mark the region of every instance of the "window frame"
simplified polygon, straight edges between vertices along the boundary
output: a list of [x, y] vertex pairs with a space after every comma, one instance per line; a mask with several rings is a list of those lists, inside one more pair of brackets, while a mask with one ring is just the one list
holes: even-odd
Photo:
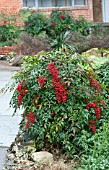
[[85, 0], [85, 5], [75, 5], [75, 0], [71, 0], [73, 1], [73, 7], [83, 7], [88, 5], [88, 0]]
[[[23, 9], [25, 9], [30, 8], [28, 9], [38, 8], [38, 0], [34, 0], [35, 2], [35, 6], [33, 7], [27, 7], [29, 6], [23, 7], [23, 0], [22, 1], [22, 5]], [[29, 0], [27, 0], [27, 1], [28, 1]], [[26, 2], [26, 4], [27, 4], [27, 3]]]
[[[59, 6], [55, 7], [56, 6], [48, 7], [38, 7], [38, 0], [35, 0], [35, 6], [34, 7], [30, 7], [26, 6], [28, 7], [23, 7], [23, 0], [22, 1], [22, 8], [24, 9], [28, 8], [33, 9], [40, 9], [53, 8], [65, 8], [78, 7], [86, 7], [88, 4], [88, 0], [84, 0], [86, 1], [86, 4], [84, 5], [75, 5], [74, 1], [76, 0], [72, 0], [72, 5], [70, 6], [65, 6], [57, 7]], [[52, 3], [53, 3], [54, 2], [52, 2]], [[51, 0], [51, 1], [52, 1], [52, 0]]]

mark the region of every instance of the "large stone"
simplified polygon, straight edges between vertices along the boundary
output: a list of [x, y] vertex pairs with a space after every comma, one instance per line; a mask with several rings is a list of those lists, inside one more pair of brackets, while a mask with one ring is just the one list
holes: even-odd
[[17, 153], [19, 152], [18, 146], [15, 144], [12, 149], [12, 152]]
[[101, 54], [98, 49], [99, 48], [93, 48], [91, 49], [86, 51], [85, 53], [86, 53], [90, 55], [101, 56]]
[[15, 157], [14, 154], [8, 154], [7, 157], [9, 160], [14, 160]]
[[20, 66], [22, 58], [23, 58], [23, 55], [19, 54], [20, 55], [17, 55], [10, 60], [10, 65], [13, 66]]
[[31, 159], [32, 157], [33, 161], [40, 163], [52, 163], [53, 161], [53, 155], [50, 153], [46, 151], [39, 151], [41, 152], [36, 152], [32, 154]]

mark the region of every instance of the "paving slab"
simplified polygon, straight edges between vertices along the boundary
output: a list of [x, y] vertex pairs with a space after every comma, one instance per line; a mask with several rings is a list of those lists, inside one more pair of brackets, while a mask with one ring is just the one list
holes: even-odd
[[21, 121], [21, 117], [19, 116], [14, 116], [14, 117], [7, 115], [9, 116], [5, 115], [0, 115], [0, 146], [5, 147], [9, 147], [14, 140], [17, 134], [19, 129], [19, 125]]
[[0, 149], [0, 156], [1, 154], [0, 159], [0, 170], [2, 170], [4, 166], [5, 164], [6, 166], [7, 160], [6, 156], [7, 152], [7, 149], [9, 148], [3, 148], [5, 147], [1, 148]]
[[[14, 143], [15, 138], [18, 133], [19, 127], [19, 125], [21, 121], [21, 114], [24, 112], [21, 110], [19, 110], [15, 116], [12, 116], [14, 111], [14, 109], [9, 107], [9, 105], [11, 98], [13, 94], [13, 92], [8, 92], [5, 94], [0, 93], [0, 170], [2, 170], [3, 167], [5, 163], [6, 159], [6, 153], [7, 147], [9, 147], [10, 146], [13, 141]], [[3, 62], [0, 61], [0, 90], [9, 82], [11, 78], [19, 68], [15, 67], [11, 67]]]

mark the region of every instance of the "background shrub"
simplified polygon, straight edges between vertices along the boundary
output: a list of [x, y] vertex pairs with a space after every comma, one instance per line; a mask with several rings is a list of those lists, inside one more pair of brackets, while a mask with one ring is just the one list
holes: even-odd
[[74, 52], [81, 53], [86, 51], [90, 49], [91, 47], [90, 42], [90, 38], [86, 36], [83, 36], [81, 33], [74, 31], [73, 32], [69, 34], [65, 40], [66, 47], [72, 50], [72, 52]]
[[51, 40], [51, 46], [52, 48], [56, 48], [58, 49], [62, 47], [66, 47], [66, 44], [67, 46], [68, 49], [68, 43], [67, 45], [66, 43], [66, 39], [68, 39], [69, 35], [74, 33], [77, 32], [83, 36], [89, 35], [89, 29], [91, 25], [91, 22], [86, 21], [83, 17], [81, 17], [77, 19], [72, 18], [66, 11], [53, 10], [48, 19], [44, 14], [43, 14], [39, 12], [32, 12], [30, 16], [29, 15], [28, 20], [26, 23], [26, 29], [27, 33], [31, 34], [32, 35], [38, 35], [42, 33], [44, 34], [42, 35]]
[[72, 20], [72, 22], [70, 26], [72, 31], [78, 32], [79, 33], [83, 35], [84, 36], [88, 36], [89, 35], [91, 31], [91, 27], [93, 24], [93, 22], [88, 21], [83, 17], [81, 16], [77, 18], [78, 19], [74, 18]]
[[[0, 27], [0, 45], [3, 46], [9, 46], [14, 45], [18, 42], [19, 34], [20, 31], [18, 27], [16, 26], [11, 25], [7, 23], [5, 25], [5, 23], [1, 26]], [[7, 22], [5, 19], [4, 22]]]
[[104, 49], [108, 49], [109, 47], [109, 35], [107, 34], [106, 36], [105, 34], [98, 36], [99, 35], [93, 36], [93, 33], [90, 37], [90, 41], [89, 39], [90, 43], [90, 48], [95, 48], [102, 49], [100, 48]]
[[10, 46], [15, 44], [19, 41], [18, 40], [20, 33], [20, 26], [19, 28], [16, 24], [16, 15], [8, 16], [2, 13], [1, 12], [0, 19], [1, 19], [0, 24], [0, 45], [3, 46]]
[[16, 52], [20, 53], [19, 52], [24, 55], [36, 55], [38, 52], [43, 51], [50, 51], [51, 49], [49, 42], [49, 39], [42, 38], [40, 37], [32, 36], [26, 33], [22, 33], [24, 34], [21, 34], [19, 41], [19, 42], [16, 48]]
[[31, 12], [31, 15], [29, 15], [28, 20], [28, 21], [25, 22], [25, 29], [27, 33], [33, 35], [37, 35], [43, 31], [45, 31], [47, 24], [48, 19], [46, 15], [40, 12], [36, 12], [35, 11]]
[[107, 26], [106, 28], [103, 24], [99, 24], [95, 25], [91, 22], [86, 21], [84, 17], [74, 18], [67, 12], [65, 11], [53, 10], [49, 17], [45, 16], [46, 15], [40, 12], [32, 12], [31, 10], [31, 15], [29, 14], [28, 20], [26, 23], [26, 32], [32, 35], [37, 35], [37, 36], [41, 35], [41, 37], [46, 37], [44, 38], [51, 40], [49, 41], [51, 46], [51, 47], [56, 49], [63, 48], [67, 48], [73, 51], [74, 52], [78, 52], [80, 53], [90, 49], [91, 48], [109, 48], [109, 35], [108, 37], [109, 30]]

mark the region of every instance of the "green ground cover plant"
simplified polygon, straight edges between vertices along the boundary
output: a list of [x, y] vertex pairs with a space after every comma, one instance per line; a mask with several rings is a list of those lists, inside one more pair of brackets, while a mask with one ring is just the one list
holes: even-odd
[[[109, 134], [109, 123], [107, 122], [108, 123], [104, 123], [95, 135], [89, 139], [86, 139], [85, 137], [86, 142], [85, 140], [86, 146], [86, 153], [82, 155], [82, 160], [81, 162], [83, 169], [88, 170], [98, 170], [109, 169], [109, 136], [108, 138]], [[89, 144], [90, 142], [90, 146], [89, 148]]]
[[[109, 136], [108, 138], [109, 134], [109, 125], [108, 120], [106, 124], [105, 122], [100, 128], [96, 134], [89, 139], [85, 136], [84, 137], [83, 139], [82, 137], [82, 142], [86, 144], [85, 147], [85, 151], [83, 155], [82, 154], [81, 164], [82, 168], [86, 170], [102, 170], [109, 169]], [[86, 135], [86, 133], [84, 130], [83, 134]]]

